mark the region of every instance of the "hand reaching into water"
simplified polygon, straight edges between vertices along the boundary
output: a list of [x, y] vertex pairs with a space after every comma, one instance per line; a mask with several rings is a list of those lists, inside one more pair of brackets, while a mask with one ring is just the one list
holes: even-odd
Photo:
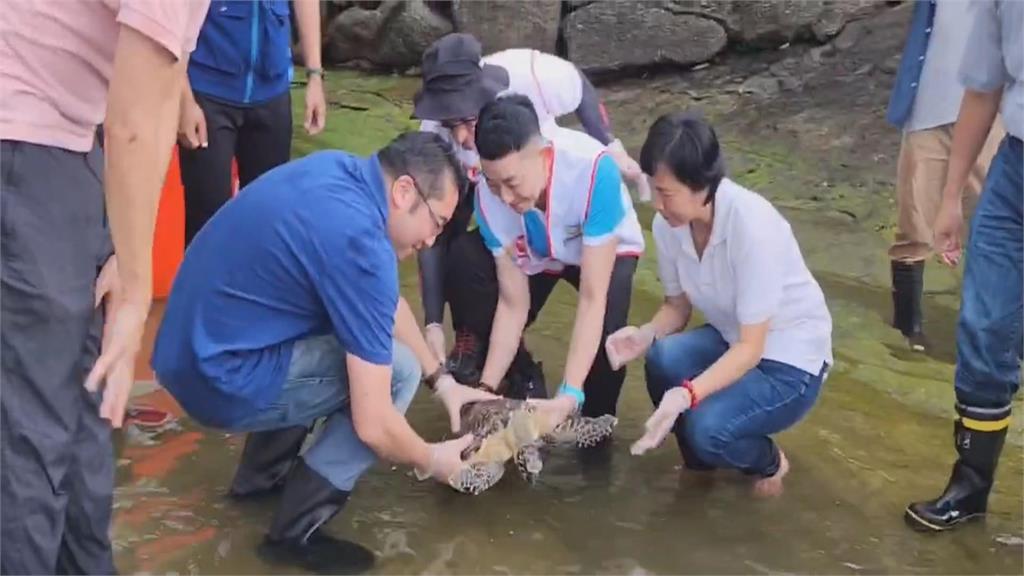
[[631, 446], [631, 454], [636, 455], [641, 455], [649, 450], [657, 447], [672, 429], [681, 413], [691, 406], [693, 400], [688, 389], [681, 387], [677, 387], [666, 392], [657, 408], [645, 423], [645, 434]]

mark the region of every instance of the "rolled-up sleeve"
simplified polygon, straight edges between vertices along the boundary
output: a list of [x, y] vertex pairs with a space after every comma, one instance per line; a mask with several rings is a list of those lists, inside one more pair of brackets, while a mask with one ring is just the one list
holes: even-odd
[[1009, 80], [1010, 76], [1006, 68], [1002, 48], [1001, 27], [996, 5], [993, 0], [974, 0], [970, 13], [973, 21], [959, 69], [959, 80], [966, 89], [982, 92], [992, 92], [1004, 86]]
[[195, 49], [197, 38], [210, 4], [209, 0], [121, 0], [117, 20], [120, 24], [128, 26], [154, 41], [173, 55], [175, 59], [180, 59]]

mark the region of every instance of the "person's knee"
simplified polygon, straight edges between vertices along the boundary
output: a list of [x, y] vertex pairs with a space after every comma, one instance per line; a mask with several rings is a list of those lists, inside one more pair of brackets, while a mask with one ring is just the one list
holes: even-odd
[[669, 371], [668, 360], [668, 354], [664, 340], [660, 340], [653, 343], [646, 354], [645, 363], [645, 377], [648, 393], [652, 401], [657, 404], [666, 391], [667, 387], [671, 386], [668, 375]]
[[727, 435], [724, 429], [724, 419], [708, 412], [699, 410], [688, 413], [683, 428], [683, 436], [690, 449], [704, 462], [713, 463], [718, 461], [727, 443]]
[[655, 341], [648, 350], [645, 359], [645, 377], [649, 395], [656, 404], [667, 390], [679, 384], [683, 378], [691, 377], [702, 369], [692, 362], [692, 356], [688, 351], [693, 345], [692, 339], [684, 335]]
[[418, 360], [412, 350], [403, 344], [396, 341], [393, 347], [392, 372], [392, 399], [397, 409], [404, 413], [410, 405], [422, 378], [422, 370]]

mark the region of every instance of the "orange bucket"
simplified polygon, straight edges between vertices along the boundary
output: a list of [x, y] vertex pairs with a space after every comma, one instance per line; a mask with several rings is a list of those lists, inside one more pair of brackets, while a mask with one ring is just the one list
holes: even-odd
[[[171, 159], [159, 204], [154, 236], [153, 253], [153, 299], [164, 299], [169, 295], [173, 281], [184, 254], [184, 231], [185, 219], [184, 194], [178, 159], [178, 149], [177, 144], [173, 150]], [[237, 163], [232, 161], [233, 194], [237, 193], [239, 184], [237, 170]]]

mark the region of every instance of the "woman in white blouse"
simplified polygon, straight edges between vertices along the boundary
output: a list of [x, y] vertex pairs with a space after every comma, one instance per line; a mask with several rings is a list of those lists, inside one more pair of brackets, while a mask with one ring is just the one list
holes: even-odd
[[[763, 495], [779, 494], [790, 464], [771, 436], [797, 423], [812, 408], [833, 359], [831, 351], [831, 318], [821, 289], [807, 269], [790, 226], [766, 199], [724, 177], [724, 162], [715, 133], [704, 120], [682, 112], [660, 117], [651, 127], [641, 153], [641, 165], [656, 189], [653, 231], [665, 301], [647, 325], [625, 327], [609, 337], [605, 346], [615, 368], [645, 354], [648, 392], [657, 408], [646, 424], [646, 434], [633, 445], [632, 452], [638, 455], [660, 444], [669, 431], [675, 432], [687, 469], [735, 468], [756, 478], [755, 491]], [[695, 307], [708, 321], [704, 326], [683, 332]]]

